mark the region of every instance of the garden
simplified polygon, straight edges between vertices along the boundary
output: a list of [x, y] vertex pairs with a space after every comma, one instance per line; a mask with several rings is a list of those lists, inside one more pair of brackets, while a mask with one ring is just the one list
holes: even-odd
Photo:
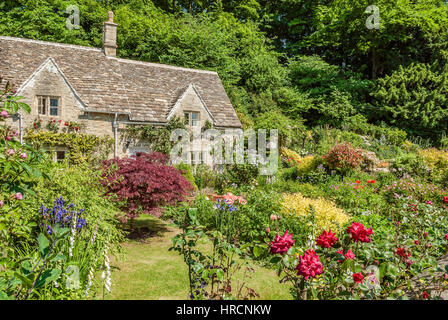
[[[37, 119], [21, 132], [6, 124], [10, 117], [32, 111], [2, 74], [14, 70], [14, 66], [0, 64], [0, 300], [175, 300], [448, 300], [448, 38], [448, 13], [446, 0], [365, 1], [263, 0], [206, 1], [184, 0], [77, 0], [8, 0], [0, 2], [0, 35], [97, 48], [102, 47], [102, 27], [112, 9], [117, 25], [117, 57], [217, 72], [244, 130], [278, 129], [278, 170], [271, 176], [262, 175], [258, 166], [246, 163], [209, 166], [170, 163], [169, 153], [173, 145], [169, 138], [173, 129], [186, 127], [176, 116], [163, 129], [148, 125], [129, 126], [125, 133], [133, 138], [150, 141], [152, 152], [111, 159], [113, 139], [86, 134], [82, 123], [60, 118]], [[76, 4], [80, 12], [77, 28], [67, 28], [68, 7]], [[52, 149], [64, 145], [65, 159], [55, 159]]]
[[[161, 152], [139, 153], [133, 157], [107, 159], [106, 155], [88, 148], [83, 151], [90, 156], [70, 158], [57, 163], [31, 139], [22, 144], [18, 141], [18, 133], [2, 123], [0, 223], [1, 258], [0, 263], [0, 298], [21, 300], [34, 299], [246, 299], [443, 299], [448, 289], [446, 255], [448, 247], [448, 150], [434, 148], [425, 140], [411, 140], [403, 130], [367, 125], [342, 131], [328, 126], [317, 126], [303, 133], [303, 142], [291, 150], [283, 144], [280, 149], [279, 169], [274, 176], [260, 176], [257, 165], [243, 164], [223, 165], [215, 170], [205, 165], [170, 165], [169, 156]], [[19, 110], [29, 113], [29, 107], [11, 92], [7, 82], [1, 94], [1, 121]], [[65, 132], [66, 138], [76, 144], [79, 132]], [[27, 132], [27, 137], [45, 134], [33, 126]], [[162, 140], [156, 142], [164, 147], [171, 142]], [[96, 141], [99, 148], [105, 141]], [[377, 129], [382, 135], [371, 134]], [[52, 133], [60, 138], [62, 133]]]

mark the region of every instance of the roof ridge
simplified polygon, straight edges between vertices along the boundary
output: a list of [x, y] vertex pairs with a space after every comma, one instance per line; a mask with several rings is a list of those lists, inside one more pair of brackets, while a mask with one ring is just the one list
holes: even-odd
[[[46, 41], [15, 37], [5, 36], [0, 36], [0, 40], [5, 40], [18, 41], [32, 43], [48, 45], [78, 49], [98, 52], [102, 52], [102, 49], [94, 47], [92, 47], [77, 45], [62, 43]], [[188, 71], [193, 72], [211, 74], [217, 74], [216, 71], [205, 70], [190, 68], [176, 66], [158, 63], [128, 59], [120, 58], [110, 57], [104, 56], [111, 59], [116, 59], [120, 62], [138, 64], [151, 66], [164, 68], [176, 70]]]
[[205, 70], [189, 68], [170, 65], [158, 63], [128, 59], [120, 58], [108, 57], [106, 58], [116, 59], [120, 61], [121, 62], [127, 63], [131, 63], [145, 65], [170, 69], [193, 72], [211, 74], [219, 74], [215, 71]]
[[62, 43], [39, 40], [38, 40], [23, 38], [14, 37], [6, 36], [0, 36], [0, 40], [8, 40], [26, 42], [39, 44], [52, 45], [60, 47], [74, 48], [75, 49], [86, 50], [99, 52], [103, 51], [101, 49], [94, 47], [92, 47], [77, 45]]

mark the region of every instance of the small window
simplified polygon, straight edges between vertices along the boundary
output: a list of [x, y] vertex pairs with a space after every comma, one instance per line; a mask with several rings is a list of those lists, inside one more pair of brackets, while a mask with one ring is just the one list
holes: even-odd
[[186, 125], [191, 126], [198, 126], [199, 122], [199, 113], [197, 112], [184, 112], [185, 122]]
[[60, 98], [56, 97], [52, 97], [40, 96], [38, 98], [38, 114], [41, 115], [59, 116], [60, 114]]
[[198, 125], [199, 115], [198, 113], [192, 113], [191, 116], [191, 124], [192, 126], [196, 126]]
[[59, 114], [58, 110], [59, 106], [59, 99], [51, 98], [50, 101], [50, 115], [53, 116], [58, 116]]
[[66, 154], [65, 150], [57, 150], [56, 153], [56, 161], [58, 161], [59, 162], [64, 160], [66, 156]]

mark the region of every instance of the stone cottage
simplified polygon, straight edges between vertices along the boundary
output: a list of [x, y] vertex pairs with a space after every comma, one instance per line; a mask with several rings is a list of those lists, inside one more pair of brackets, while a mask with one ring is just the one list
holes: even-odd
[[[178, 116], [185, 119], [188, 127], [193, 129], [202, 127], [207, 121], [216, 129], [241, 128], [241, 124], [216, 72], [184, 68], [160, 64], [116, 58], [117, 40], [117, 25], [113, 21], [113, 13], [109, 13], [109, 21], [103, 23], [103, 49], [80, 46], [0, 36], [0, 73], [8, 81], [14, 84], [18, 95], [25, 97], [22, 101], [28, 104], [32, 110], [30, 114], [20, 113], [10, 120], [12, 125], [22, 129], [31, 127], [35, 119], [41, 119], [44, 124], [51, 119], [67, 122], [72, 121], [82, 125], [84, 133], [114, 137], [115, 145], [112, 155], [120, 157], [150, 150], [148, 145], [135, 143], [126, 139], [124, 133], [127, 125], [146, 125], [165, 126], [172, 116]], [[64, 150], [59, 150], [57, 157], [64, 158]], [[193, 161], [198, 159], [199, 155], [191, 154]]]

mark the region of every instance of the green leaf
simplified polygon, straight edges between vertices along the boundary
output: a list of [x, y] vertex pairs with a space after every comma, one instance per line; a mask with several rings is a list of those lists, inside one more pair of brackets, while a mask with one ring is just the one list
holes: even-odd
[[39, 288], [48, 284], [58, 279], [62, 272], [61, 270], [57, 269], [50, 269], [52, 270], [47, 270], [43, 272], [39, 278], [36, 283], [35, 288]]
[[33, 283], [33, 280], [23, 275], [18, 272], [15, 272], [14, 275], [17, 278], [21, 281], [22, 285], [26, 288], [31, 288]]
[[274, 264], [275, 264], [281, 261], [282, 259], [282, 258], [278, 256], [273, 256], [275, 257], [271, 258], [270, 262]]
[[48, 254], [50, 247], [49, 248], [50, 243], [48, 239], [41, 233], [40, 233], [38, 237], [38, 240], [41, 257], [45, 257]]
[[223, 281], [224, 277], [224, 271], [222, 269], [218, 269], [216, 272], [216, 275], [219, 281]]
[[253, 249], [254, 256], [257, 258], [263, 253], [263, 248], [259, 247], [260, 246], [255, 246]]

